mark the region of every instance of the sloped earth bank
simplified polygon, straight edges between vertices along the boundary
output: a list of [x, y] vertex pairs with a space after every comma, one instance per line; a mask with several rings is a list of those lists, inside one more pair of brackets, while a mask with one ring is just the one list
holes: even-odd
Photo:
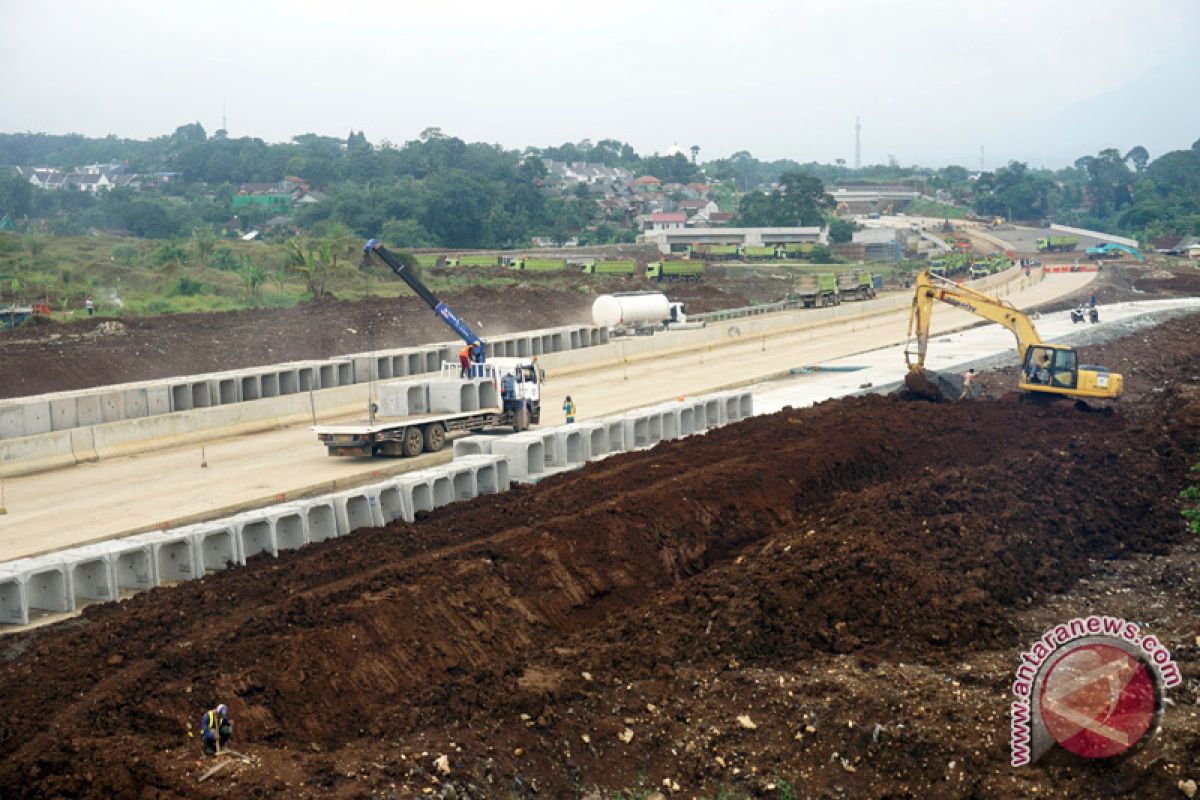
[[[78, 620], [0, 642], [0, 797], [592, 797], [643, 796], [656, 789], [674, 797], [980, 797], [1170, 795], [1181, 778], [1199, 777], [1195, 621], [1200, 614], [1195, 543], [1184, 531], [1174, 499], [1198, 450], [1200, 318], [1190, 317], [1125, 341], [1129, 379], [1158, 389], [1111, 415], [1025, 405], [1012, 396], [993, 402], [931, 405], [878, 397], [854, 398], [762, 417], [645, 452], [614, 457], [531, 487], [454, 506], [412, 524], [391, 525], [86, 611]], [[1028, 769], [1008, 768], [1008, 691], [1019, 652], [1048, 625], [1087, 611], [1122, 613], [1149, 626], [1171, 646], [1188, 684], [1172, 691], [1163, 731], [1144, 749], [1118, 763], [1080, 762], [1059, 754]], [[208, 767], [186, 728], [218, 700], [229, 703], [236, 723], [235, 748], [252, 758], [198, 784]]]
[[[373, 298], [351, 302], [331, 300], [288, 308], [105, 319], [97, 317], [64, 324], [52, 323], [30, 324], [0, 334], [0, 398], [12, 397], [301, 360], [317, 359], [454, 339], [452, 331], [419, 299], [411, 297]], [[715, 274], [705, 283], [655, 284], [647, 281], [578, 275], [532, 274], [518, 285], [500, 288], [477, 286], [440, 295], [483, 338], [511, 332], [573, 324], [591, 324], [591, 305], [596, 296], [610, 291], [663, 290], [673, 299], [686, 301], [692, 313], [750, 304], [743, 291], [786, 291], [770, 280], [726, 280]], [[510, 280], [512, 274], [506, 270], [471, 269], [472, 279]]]

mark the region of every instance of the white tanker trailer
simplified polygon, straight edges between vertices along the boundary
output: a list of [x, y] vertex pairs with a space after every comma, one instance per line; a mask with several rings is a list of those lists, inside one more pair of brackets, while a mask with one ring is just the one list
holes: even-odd
[[628, 292], [602, 295], [595, 300], [592, 307], [592, 317], [595, 325], [609, 328], [612, 333], [619, 335], [625, 334], [648, 335], [657, 330], [664, 330], [670, 327], [686, 326], [687, 322], [685, 303], [669, 301], [664, 294], [657, 292]]

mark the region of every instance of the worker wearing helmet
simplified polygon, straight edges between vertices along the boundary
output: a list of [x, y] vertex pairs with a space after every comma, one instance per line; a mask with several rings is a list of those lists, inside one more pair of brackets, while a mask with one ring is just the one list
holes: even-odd
[[205, 754], [210, 756], [218, 754], [226, 745], [231, 735], [232, 725], [227, 706], [220, 703], [216, 708], [203, 713], [201, 724], [201, 738]]
[[[471, 360], [477, 365], [483, 364], [485, 356], [484, 349], [481, 341], [476, 339], [471, 346], [470, 350], [471, 354]], [[472, 370], [471, 377], [481, 377], [483, 374], [482, 367], [477, 366]]]
[[459, 355], [460, 365], [460, 378], [467, 378], [469, 375], [472, 345], [468, 344], [462, 348]]

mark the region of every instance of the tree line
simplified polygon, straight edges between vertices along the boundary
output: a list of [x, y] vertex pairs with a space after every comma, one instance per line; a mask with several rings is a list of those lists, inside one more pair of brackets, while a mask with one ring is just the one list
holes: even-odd
[[666, 183], [707, 183], [723, 209], [736, 211], [735, 223], [747, 225], [815, 225], [831, 217], [832, 205], [824, 184], [841, 179], [888, 181], [914, 179], [930, 194], [940, 191], [979, 214], [1019, 220], [1052, 220], [1145, 238], [1165, 233], [1200, 233], [1200, 143], [1152, 159], [1145, 148], [1107, 149], [1059, 170], [1033, 169], [1020, 161], [978, 174], [957, 165], [935, 169], [888, 164], [852, 169], [839, 160], [836, 164], [758, 159], [746, 151], [700, 163], [698, 146], [689, 155], [639, 155], [630, 144], [610, 139], [517, 150], [479, 142], [469, 143], [431, 127], [404, 144], [370, 142], [361, 130], [343, 138], [305, 134], [281, 144], [250, 137], [230, 138], [221, 130], [210, 136], [199, 123], [190, 123], [168, 135], [146, 140], [38, 134], [0, 134], [0, 164], [67, 167], [116, 161], [141, 174], [176, 173], [179, 178], [139, 193], [118, 189], [95, 196], [77, 191], [40, 191], [14, 176], [0, 175], [0, 216], [44, 221], [52, 233], [71, 234], [94, 228], [126, 231], [146, 238], [186, 238], [197, 228], [261, 227], [274, 212], [254, 207], [232, 210], [232, 200], [242, 183], [271, 183], [296, 175], [327, 192], [327, 200], [295, 209], [289, 224], [318, 236], [336, 226], [401, 247], [520, 247], [536, 235], [594, 243], [631, 241], [637, 233], [631, 214], [621, 209], [604, 211], [586, 186], [567, 187], [561, 194], [544, 191], [549, 178], [542, 159], [598, 163], [628, 168], [635, 176], [653, 175]]

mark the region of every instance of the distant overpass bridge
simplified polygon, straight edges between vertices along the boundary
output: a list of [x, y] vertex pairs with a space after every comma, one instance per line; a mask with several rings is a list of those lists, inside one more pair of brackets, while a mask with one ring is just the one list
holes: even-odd
[[827, 237], [823, 227], [812, 226], [808, 227], [716, 228], [681, 228], [646, 232], [640, 237], [644, 242], [655, 244], [662, 253], [671, 253], [673, 245], [681, 247], [704, 244], [762, 246], [795, 243], [824, 243]]

